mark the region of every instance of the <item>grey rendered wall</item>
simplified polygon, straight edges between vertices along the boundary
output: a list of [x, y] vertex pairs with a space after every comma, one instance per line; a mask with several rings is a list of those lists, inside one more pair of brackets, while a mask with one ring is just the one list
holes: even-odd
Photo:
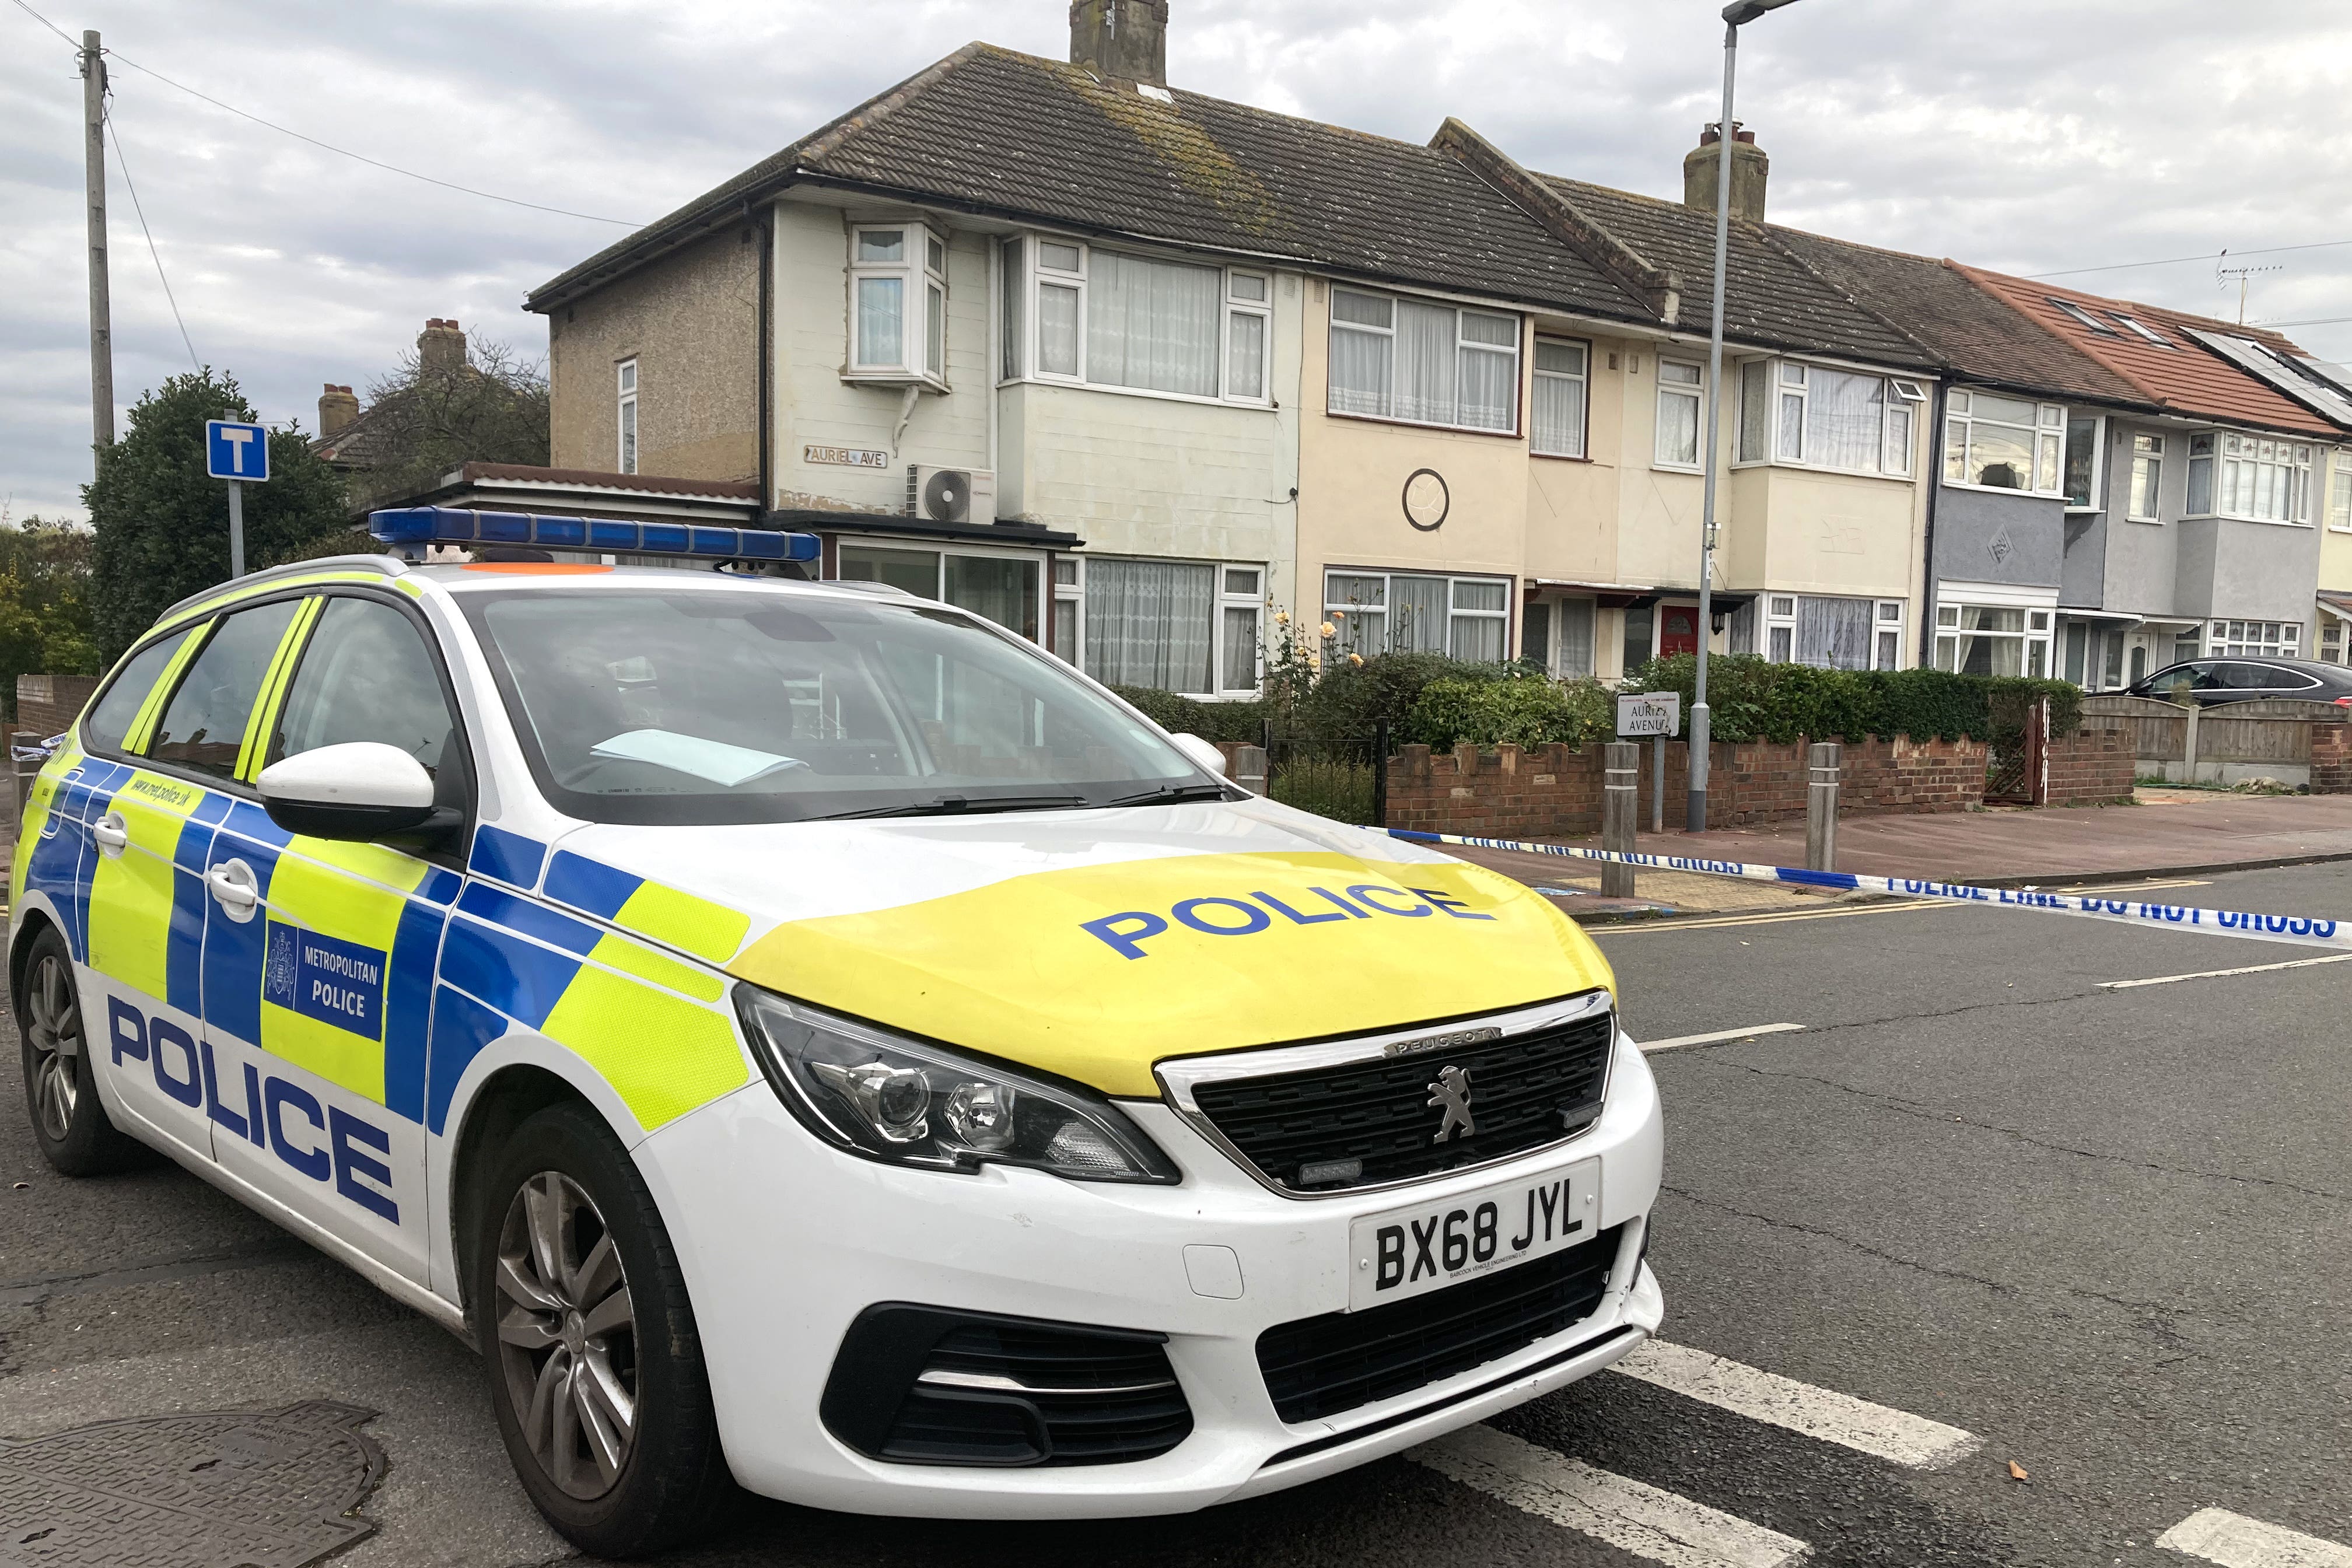
[[[2093, 602], [2108, 609], [2147, 616], [2200, 613], [2176, 608], [2180, 517], [2185, 508], [2188, 437], [2179, 430], [2162, 431], [2110, 420], [2106, 455], [2106, 545], [2104, 599]], [[2158, 512], [2161, 523], [2135, 521], [2127, 519], [2133, 437], [2140, 432], [2165, 437]]]
[[2056, 588], [2061, 583], [2063, 501], [2055, 498], [2039, 498], [1943, 485], [1937, 501], [1934, 565], [1937, 579], [2001, 584], [2026, 587]]
[[2059, 597], [2061, 606], [2100, 607], [2105, 591], [2110, 519], [2105, 511], [2069, 512], [2063, 515], [2063, 556]]
[[2208, 518], [2179, 522], [2178, 614], [2208, 618], [2256, 618], [2302, 624], [2309, 622], [2317, 583], [2319, 532], [2313, 527]]

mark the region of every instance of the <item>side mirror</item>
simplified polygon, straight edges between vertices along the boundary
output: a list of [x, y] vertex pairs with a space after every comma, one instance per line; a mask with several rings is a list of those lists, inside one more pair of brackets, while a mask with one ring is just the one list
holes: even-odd
[[1227, 773], [1227, 763], [1223, 753], [1217, 746], [1194, 734], [1185, 732], [1174, 734], [1172, 738], [1179, 749], [1196, 763], [1216, 776], [1224, 777]]
[[266, 768], [256, 782], [270, 818], [280, 826], [298, 835], [341, 840], [371, 840], [424, 826], [436, 815], [435, 780], [414, 757], [394, 746], [377, 742], [356, 742], [321, 747], [285, 759]]

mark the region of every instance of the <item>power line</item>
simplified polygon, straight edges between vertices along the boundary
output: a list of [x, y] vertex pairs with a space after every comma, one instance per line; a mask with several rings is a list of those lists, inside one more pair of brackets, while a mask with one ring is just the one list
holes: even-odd
[[194, 348], [171, 287], [135, 189], [113, 117], [110, 111], [104, 116], [107, 131], [115, 146], [117, 161], [121, 172], [166, 297], [194, 369], [201, 374], [204, 367]]
[[[2035, 279], [2074, 276], [2091, 273], [2170, 265], [2216, 261], [2221, 253], [2065, 269], [2025, 276]], [[2274, 254], [2352, 246], [2352, 239], [2241, 250], [2228, 250], [2226, 254], [2235, 256]]]
[[[477, 197], [559, 216], [634, 228], [644, 226], [635, 220], [622, 220], [572, 211], [473, 188], [393, 164], [328, 142], [268, 120], [217, 99], [148, 68], [113, 49], [108, 49], [109, 57], [215, 107], [306, 143], [384, 171]], [[21, 6], [25, 0], [15, 0]]]
[[82, 47], [23, 0], [12, 0], [18, 7], [58, 37], [79, 54]]

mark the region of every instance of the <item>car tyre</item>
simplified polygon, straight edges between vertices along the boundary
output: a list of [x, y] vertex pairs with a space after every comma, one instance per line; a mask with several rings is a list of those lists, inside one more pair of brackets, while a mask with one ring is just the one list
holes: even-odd
[[539, 1510], [563, 1537], [595, 1557], [636, 1558], [712, 1532], [731, 1520], [739, 1497], [723, 1456], [693, 1312], [673, 1246], [651, 1195], [627, 1152], [598, 1115], [583, 1104], [567, 1101], [534, 1114], [489, 1155], [470, 1233], [469, 1319], [487, 1369], [498, 1423], [517, 1474]]
[[147, 1150], [116, 1127], [99, 1096], [71, 954], [57, 928], [46, 925], [32, 940], [12, 1002], [20, 1039], [26, 1100], [37, 1143], [48, 1164], [64, 1175], [79, 1177], [112, 1173], [147, 1162]]

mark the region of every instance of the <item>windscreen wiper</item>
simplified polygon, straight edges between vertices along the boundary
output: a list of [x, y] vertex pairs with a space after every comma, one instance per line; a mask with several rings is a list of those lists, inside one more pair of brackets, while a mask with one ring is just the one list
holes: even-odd
[[1194, 801], [1221, 800], [1226, 798], [1226, 786], [1223, 784], [1192, 784], [1181, 785], [1163, 785], [1151, 790], [1116, 798], [1103, 804], [1108, 807], [1120, 807], [1170, 804]]
[[992, 796], [970, 797], [952, 795], [927, 802], [830, 814], [814, 820], [829, 820], [978, 814], [1086, 805], [1086, 796], [1076, 795]]

